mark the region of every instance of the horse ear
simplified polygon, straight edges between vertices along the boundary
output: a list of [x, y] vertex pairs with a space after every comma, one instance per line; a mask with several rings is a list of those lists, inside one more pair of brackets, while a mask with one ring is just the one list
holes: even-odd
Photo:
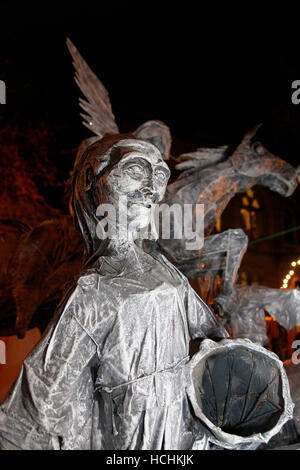
[[261, 127], [264, 124], [260, 123], [245, 134], [242, 140], [243, 142], [247, 142], [251, 140], [256, 134]]
[[168, 160], [170, 156], [170, 152], [172, 140], [170, 130], [166, 124], [161, 121], [156, 120], [152, 120], [144, 123], [140, 126], [134, 131], [134, 135], [138, 138], [149, 142], [156, 146], [160, 151], [164, 160]]

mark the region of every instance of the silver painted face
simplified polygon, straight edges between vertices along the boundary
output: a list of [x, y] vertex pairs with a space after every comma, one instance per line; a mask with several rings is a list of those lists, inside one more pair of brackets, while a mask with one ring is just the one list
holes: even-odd
[[127, 223], [134, 223], [134, 227], [140, 230], [148, 226], [151, 220], [155, 204], [163, 199], [170, 174], [170, 170], [162, 158], [158, 149], [151, 144], [140, 141], [129, 140], [118, 143], [118, 145], [124, 152], [118, 163], [108, 172], [102, 178], [102, 189], [105, 202], [113, 204], [119, 214], [122, 211], [127, 211]]

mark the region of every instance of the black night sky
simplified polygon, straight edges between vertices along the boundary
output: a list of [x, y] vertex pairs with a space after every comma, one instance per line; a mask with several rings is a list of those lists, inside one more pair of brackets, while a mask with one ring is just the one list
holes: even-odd
[[75, 148], [90, 133], [80, 123], [78, 100], [79, 93], [73, 79], [73, 70], [70, 56], [64, 41], [69, 36], [90, 66], [102, 81], [109, 92], [114, 113], [121, 131], [131, 130], [148, 119], [159, 119], [169, 124], [174, 140], [173, 155], [203, 145], [212, 146], [238, 142], [244, 131], [263, 121], [262, 141], [275, 153], [295, 165], [299, 164], [300, 138], [300, 107], [291, 103], [291, 83], [300, 77], [300, 60], [297, 51], [297, 25], [293, 23], [293, 11], [275, 11], [276, 6], [263, 15], [261, 7], [255, 5], [239, 7], [220, 6], [213, 2], [209, 7], [202, 2], [124, 1], [107, 1], [70, 3], [55, 0], [51, 2], [2, 2], [0, 21], [1, 54], [0, 67], [0, 79], [5, 80], [7, 88], [7, 104], [0, 109], [2, 123], [10, 121], [38, 126], [41, 121], [46, 121], [48, 125], [62, 126], [56, 137], [57, 150]]

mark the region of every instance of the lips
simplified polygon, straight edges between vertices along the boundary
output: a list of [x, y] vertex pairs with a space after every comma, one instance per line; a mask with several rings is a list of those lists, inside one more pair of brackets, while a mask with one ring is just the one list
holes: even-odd
[[153, 202], [148, 200], [139, 200], [136, 199], [132, 200], [128, 200], [128, 205], [132, 207], [134, 205], [141, 206], [146, 208], [150, 210], [153, 205]]

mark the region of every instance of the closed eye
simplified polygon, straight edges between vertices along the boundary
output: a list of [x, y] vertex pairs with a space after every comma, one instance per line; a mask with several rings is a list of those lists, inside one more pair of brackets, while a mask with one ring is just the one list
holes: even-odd
[[129, 165], [125, 168], [125, 172], [130, 176], [134, 178], [140, 178], [144, 176], [144, 169], [141, 165], [135, 164], [131, 164], [133, 165]]
[[159, 182], [163, 183], [167, 182], [169, 176], [165, 171], [161, 170], [156, 170], [155, 173], [155, 177]]

